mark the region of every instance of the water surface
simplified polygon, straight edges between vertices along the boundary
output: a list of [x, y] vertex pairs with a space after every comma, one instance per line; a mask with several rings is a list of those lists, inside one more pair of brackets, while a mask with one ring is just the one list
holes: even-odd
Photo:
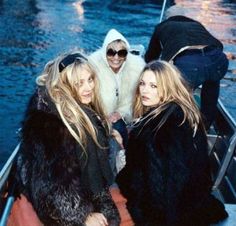
[[[115, 28], [125, 35], [131, 44], [143, 44], [146, 48], [155, 25], [159, 22], [161, 7], [160, 0], [88, 0], [83, 1], [69, 0], [10, 0], [0, 1], [0, 96], [1, 100], [0, 105], [0, 167], [6, 160], [18, 142], [18, 129], [20, 128], [27, 102], [35, 87], [35, 79], [43, 69], [45, 63], [56, 56], [60, 53], [80, 49], [87, 53], [95, 50], [101, 46], [105, 35], [109, 29]], [[186, 10], [195, 18], [203, 22], [214, 35], [224, 42], [227, 55], [231, 58], [229, 72], [226, 77], [222, 82], [222, 93], [221, 97], [232, 114], [236, 117], [235, 90], [235, 83], [234, 83], [236, 67], [235, 63], [236, 49], [235, 45], [236, 41], [235, 19], [236, 5], [235, 1], [199, 0], [192, 1], [176, 0], [176, 6], [172, 9], [175, 11], [182, 9]]]

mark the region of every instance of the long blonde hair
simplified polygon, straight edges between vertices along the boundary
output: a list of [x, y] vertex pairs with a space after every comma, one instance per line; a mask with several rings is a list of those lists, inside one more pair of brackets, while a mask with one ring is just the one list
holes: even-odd
[[[154, 118], [158, 115], [164, 110], [165, 110], [167, 106], [170, 102], [174, 102], [180, 106], [183, 111], [184, 115], [184, 120], [183, 118], [182, 124], [187, 118], [192, 128], [196, 129], [196, 126], [200, 123], [202, 125], [200, 112], [195, 102], [191, 91], [186, 82], [181, 75], [180, 71], [173, 65], [167, 62], [163, 61], [153, 61], [146, 65], [142, 72], [140, 76], [140, 81], [143, 76], [144, 72], [148, 71], [152, 71], [156, 75], [157, 85], [157, 90], [159, 98], [159, 103], [158, 101], [157, 108], [152, 112]], [[133, 109], [134, 109], [134, 118], [138, 118], [142, 116], [146, 112], [148, 111], [148, 107], [142, 106], [141, 98], [139, 90], [139, 85], [136, 90], [136, 91]]]
[[[63, 60], [67, 57], [76, 54], [70, 54], [62, 55], [58, 57], [54, 60], [47, 63], [45, 67], [44, 72], [36, 79], [36, 83], [40, 86], [45, 86], [48, 93], [52, 100], [55, 104], [58, 112], [63, 122], [68, 129], [71, 134], [77, 141], [80, 144], [84, 151], [87, 143], [86, 132], [90, 135], [96, 144], [101, 147], [97, 138], [97, 131], [96, 129], [87, 115], [81, 107], [81, 103], [78, 94], [78, 83], [80, 76], [80, 72], [83, 67], [87, 72], [91, 74], [95, 84], [94, 90], [94, 94], [90, 106], [101, 118], [105, 122], [105, 126], [108, 132], [108, 126], [99, 96], [99, 86], [96, 74], [85, 58], [82, 54], [78, 53], [79, 58], [78, 56], [74, 61], [68, 65], [62, 65]], [[61, 65], [65, 66], [59, 70]]]

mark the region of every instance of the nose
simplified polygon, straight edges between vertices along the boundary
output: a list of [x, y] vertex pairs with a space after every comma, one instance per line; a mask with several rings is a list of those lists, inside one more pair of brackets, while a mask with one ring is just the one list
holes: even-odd
[[146, 85], [142, 85], [140, 88], [140, 92], [143, 93], [147, 93], [148, 91], [147, 87], [148, 88]]
[[84, 88], [85, 91], [91, 91], [93, 89], [93, 85], [91, 83], [87, 82], [86, 81]]
[[117, 52], [114, 56], [114, 59], [118, 59], [119, 57]]

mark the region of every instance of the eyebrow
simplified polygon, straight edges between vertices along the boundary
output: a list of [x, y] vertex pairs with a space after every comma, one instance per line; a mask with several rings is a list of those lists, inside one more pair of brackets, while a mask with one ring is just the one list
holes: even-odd
[[[91, 77], [93, 79], [94, 78], [92, 74], [87, 78], [88, 81]], [[82, 80], [82, 82], [86, 80], [87, 79], [79, 79], [78, 82], [81, 82]]]
[[152, 84], [157, 85], [157, 82], [156, 81], [154, 82], [147, 82], [142, 79], [141, 78], [140, 82], [143, 82], [147, 84], [148, 83], [148, 84]]

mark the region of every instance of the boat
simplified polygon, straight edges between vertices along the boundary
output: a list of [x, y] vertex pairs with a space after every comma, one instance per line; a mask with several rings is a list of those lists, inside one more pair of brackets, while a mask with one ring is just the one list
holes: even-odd
[[216, 119], [212, 128], [208, 135], [210, 161], [211, 161], [212, 176], [214, 183], [212, 190], [213, 194], [224, 203], [228, 213], [229, 217], [224, 221], [218, 224], [220, 226], [231, 226], [236, 225], [236, 123], [235, 121], [228, 112], [221, 101], [218, 101], [217, 114]]
[[[212, 170], [212, 176], [214, 183], [212, 190], [213, 194], [224, 203], [229, 214], [229, 218], [216, 225], [219, 226], [228, 226], [235, 225], [236, 219], [236, 121], [231, 116], [220, 100], [218, 101], [216, 118], [208, 133], [209, 154]], [[14, 183], [11, 182], [9, 176], [12, 170], [13, 164], [19, 150], [20, 144], [19, 143], [0, 172], [0, 211], [1, 217], [0, 222], [0, 226], [4, 226], [7, 225], [7, 221], [14, 203], [15, 199], [13, 195]], [[195, 95], [195, 99], [199, 98], [199, 89]]]
[[[212, 193], [220, 200], [224, 203], [228, 213], [229, 213], [229, 217], [225, 220], [215, 225], [216, 226], [231, 226], [236, 225], [236, 121], [228, 112], [221, 100], [218, 100], [216, 118], [207, 135], [208, 136], [209, 154], [212, 170], [212, 178], [214, 182], [212, 189]], [[10, 175], [13, 169], [14, 161], [15, 160], [20, 147], [20, 142], [16, 147], [0, 172], [0, 226], [4, 226], [6, 225], [15, 201], [14, 192], [14, 182], [10, 181]], [[144, 53], [144, 48], [141, 44], [131, 47], [132, 54], [141, 55], [141, 57]], [[166, 1], [164, 1], [161, 14], [160, 21], [161, 23], [165, 7]], [[195, 98], [198, 103], [200, 90], [198, 89], [195, 94]], [[125, 203], [125, 200], [121, 201]]]

